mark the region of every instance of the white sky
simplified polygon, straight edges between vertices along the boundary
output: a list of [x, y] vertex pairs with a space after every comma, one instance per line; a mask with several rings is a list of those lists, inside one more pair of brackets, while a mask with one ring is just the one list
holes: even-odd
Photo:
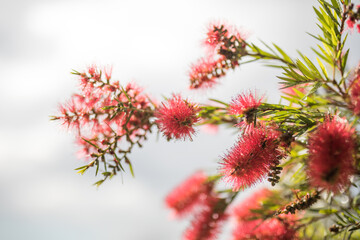
[[[207, 24], [214, 20], [226, 20], [239, 26], [251, 33], [250, 40], [256, 41], [260, 38], [268, 43], [275, 42], [294, 56], [297, 49], [309, 54], [308, 46], [314, 46], [316, 42], [304, 32], [317, 32], [312, 7], [315, 1], [275, 0], [247, 1], [243, 0], [155, 1], [79, 1], [0, 1], [0, 112], [0, 239], [121, 239], [138, 240], [179, 239], [188, 222], [169, 221], [170, 212], [164, 207], [163, 199], [170, 190], [195, 170], [201, 168], [212, 171], [217, 168], [216, 161], [232, 144], [236, 137], [229, 129], [216, 136], [199, 133], [193, 142], [167, 142], [154, 136], [132, 155], [136, 179], [124, 175], [124, 184], [119, 176], [97, 189], [91, 185], [96, 180], [91, 172], [81, 177], [72, 170], [84, 163], [75, 158], [76, 148], [72, 136], [55, 123], [49, 121], [49, 116], [56, 113], [57, 103], [68, 99], [76, 89], [76, 80], [68, 73], [73, 69], [81, 70], [93, 63], [114, 65], [113, 77], [123, 83], [134, 80], [145, 87], [146, 91], [161, 100], [161, 96], [177, 92], [201, 101], [213, 96], [228, 101], [231, 97], [245, 89], [255, 88], [267, 94], [269, 101], [278, 101], [277, 80], [278, 71], [264, 67], [260, 64], [245, 65], [221, 80], [222, 84], [213, 90], [192, 92], [188, 90], [187, 72], [191, 63], [205, 53], [200, 43], [204, 36]], [[355, 65], [359, 60], [359, 34], [351, 34], [349, 43], [352, 49], [349, 62]], [[225, 232], [221, 239], [229, 239]]]

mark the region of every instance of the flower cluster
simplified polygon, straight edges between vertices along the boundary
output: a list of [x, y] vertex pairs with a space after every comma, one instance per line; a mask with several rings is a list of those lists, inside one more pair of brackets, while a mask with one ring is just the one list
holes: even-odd
[[350, 178], [355, 171], [354, 160], [355, 141], [354, 137], [355, 131], [349, 124], [345, 118], [341, 118], [337, 116], [329, 117], [317, 127], [316, 131], [309, 136], [309, 150], [308, 173], [311, 184], [316, 187], [320, 187], [333, 192], [338, 192], [346, 187], [350, 185]]
[[168, 99], [166, 103], [162, 103], [162, 104], [157, 110], [155, 114], [156, 118], [157, 118], [156, 123], [158, 124], [159, 128], [167, 138], [169, 140], [173, 138], [178, 139], [186, 139], [187, 137], [192, 140], [192, 135], [195, 133], [194, 124], [200, 120], [197, 114], [199, 112], [199, 108], [194, 104], [178, 95], [174, 95], [171, 99]]
[[[140, 145], [142, 140], [146, 138], [146, 134], [150, 131], [153, 124], [150, 120], [153, 115], [152, 103], [149, 99], [135, 83], [129, 83], [123, 87], [117, 82], [111, 82], [111, 69], [106, 68], [102, 69], [95, 66], [91, 66], [84, 72], [73, 72], [79, 77], [81, 94], [74, 94], [71, 100], [59, 107], [60, 115], [53, 118], [62, 121], [68, 128], [76, 129], [76, 142], [82, 147], [77, 156], [86, 158], [90, 158], [96, 159], [90, 165], [99, 164], [99, 160], [105, 162], [105, 156], [111, 155], [114, 163], [114, 173], [121, 168], [120, 162], [122, 157], [126, 163], [130, 164], [126, 154], [130, 152], [133, 145], [136, 143]], [[124, 150], [119, 148], [119, 144], [125, 141], [128, 143]], [[116, 150], [124, 156], [120, 157], [116, 154]]]
[[245, 135], [240, 138], [237, 142], [223, 158], [221, 163], [221, 167], [220, 171], [223, 176], [225, 181], [232, 183], [234, 192], [235, 191], [251, 186], [260, 181], [270, 172], [272, 166], [284, 156], [284, 153], [280, 147], [279, 139], [281, 135], [281, 133], [271, 127], [268, 127], [261, 125], [257, 127], [250, 128]]
[[211, 24], [208, 29], [207, 37], [204, 42], [204, 43], [208, 48], [207, 58], [202, 58], [195, 64], [191, 65], [191, 70], [189, 74], [190, 78], [190, 88], [193, 89], [208, 87], [213, 86], [218, 78], [225, 76], [227, 69], [234, 68], [239, 65], [239, 61], [246, 53], [245, 49], [246, 45], [244, 40], [245, 36], [238, 31], [235, 27], [230, 27], [223, 24]]
[[233, 215], [236, 220], [236, 225], [233, 231], [233, 239], [236, 240], [255, 239], [274, 240], [286, 240], [297, 239], [297, 233], [295, 229], [295, 224], [296, 216], [287, 215], [283, 214], [279, 216], [271, 218], [264, 219], [260, 213], [262, 209], [262, 202], [267, 199], [272, 197], [272, 192], [267, 189], [260, 189], [248, 198], [241, 202], [238, 206], [234, 208]]

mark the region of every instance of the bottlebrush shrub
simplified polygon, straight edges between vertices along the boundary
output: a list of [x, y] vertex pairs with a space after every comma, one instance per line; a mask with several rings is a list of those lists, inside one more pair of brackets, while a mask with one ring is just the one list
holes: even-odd
[[[118, 81], [112, 81], [111, 69], [92, 66], [81, 72], [73, 71], [80, 83], [80, 92], [72, 96], [68, 102], [60, 105], [58, 115], [51, 118], [62, 122], [68, 129], [74, 129], [81, 149], [79, 156], [88, 159], [88, 164], [77, 169], [82, 174], [94, 166], [96, 175], [101, 171], [102, 179], [95, 183], [99, 185], [119, 172], [126, 172], [126, 165], [133, 175], [133, 169], [129, 156], [135, 145], [141, 146], [154, 129], [162, 133], [167, 140], [191, 140], [195, 135], [198, 125], [218, 126], [225, 123], [239, 132], [238, 140], [224, 153], [219, 155], [217, 174], [211, 175], [202, 171], [197, 171], [172, 191], [165, 199], [166, 204], [178, 218], [193, 216], [193, 220], [183, 234], [183, 239], [216, 239], [221, 232], [221, 226], [234, 219], [232, 239], [360, 239], [360, 217], [359, 139], [360, 87], [360, 66], [348, 66], [347, 58], [352, 51], [346, 46], [347, 30], [357, 34], [352, 28], [359, 27], [359, 5], [355, 6], [350, 0], [319, 0], [319, 5], [315, 8], [320, 34], [312, 36], [320, 42], [313, 50], [315, 57], [308, 57], [299, 52], [299, 57], [291, 57], [276, 44], [259, 46], [247, 40], [246, 35], [231, 25], [219, 22], [210, 24], [203, 41], [206, 51], [205, 56], [192, 65], [189, 73], [190, 89], [213, 88], [228, 71], [246, 63], [261, 61], [282, 71], [279, 77], [283, 104], [265, 103], [265, 97], [251, 90], [239, 92], [230, 103], [212, 99], [210, 104], [195, 103], [177, 93], [158, 105], [134, 83], [121, 85]], [[246, 189], [266, 180], [271, 183], [272, 188], [262, 189], [238, 204], [235, 200]]]

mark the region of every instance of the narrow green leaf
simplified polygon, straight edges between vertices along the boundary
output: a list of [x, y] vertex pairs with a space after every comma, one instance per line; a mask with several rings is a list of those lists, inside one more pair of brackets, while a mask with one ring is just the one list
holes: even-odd
[[337, 209], [333, 209], [329, 208], [331, 209], [320, 209], [319, 212], [321, 214], [329, 214], [336, 213], [339, 211]]
[[94, 147], [98, 149], [99, 147], [93, 143], [88, 140], [84, 138], [82, 138], [83, 140]]
[[98, 188], [104, 181], [105, 180], [100, 180], [96, 182], [92, 185], [96, 185]]
[[129, 167], [132, 177], [135, 177], [133, 167], [129, 159], [127, 162], [129, 166]]
[[317, 61], [321, 69], [323, 74], [324, 74], [325, 78], [328, 79], [328, 75], [324, 65], [323, 64], [319, 59], [320, 58], [316, 58]]
[[89, 166], [88, 165], [84, 165], [84, 166], [79, 167], [73, 170], [79, 170], [84, 168], [88, 168]]
[[344, 55], [342, 59], [342, 66], [341, 66], [343, 71], [345, 71], [348, 57], [349, 53], [349, 49], [350, 50], [349, 48]]
[[307, 93], [305, 97], [309, 96], [317, 91], [317, 89], [321, 87], [323, 84], [322, 82], [316, 82], [312, 89]]
[[285, 60], [288, 62], [292, 62], [290, 63], [294, 62], [292, 60], [280, 47], [273, 43], [273, 45], [277, 50], [277, 52], [278, 50], [283, 57], [284, 59]]

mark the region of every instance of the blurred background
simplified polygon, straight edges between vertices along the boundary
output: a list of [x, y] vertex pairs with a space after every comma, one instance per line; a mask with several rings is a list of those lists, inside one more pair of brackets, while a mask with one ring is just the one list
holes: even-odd
[[[160, 101], [165, 96], [180, 92], [195, 101], [206, 102], [209, 97], [229, 101], [231, 97], [247, 89], [256, 89], [267, 96], [269, 102], [276, 103], [280, 100], [276, 75], [280, 75], [280, 71], [268, 68], [259, 63], [244, 65], [228, 74], [214, 89], [195, 91], [188, 90], [189, 81], [187, 75], [190, 65], [206, 53], [201, 43], [205, 36], [208, 22], [224, 20], [240, 27], [249, 37], [249, 41], [257, 42], [261, 39], [268, 43], [274, 42], [295, 57], [297, 49], [315, 59], [309, 47], [318, 43], [305, 32], [317, 33], [312, 5], [316, 1], [262, 0], [255, 1], [235, 0], [214, 1], [210, 0], [155, 1], [135, 0], [74, 0], [70, 1], [42, 0], [2, 0], [0, 6], [0, 204], [0, 239], [114, 239], [139, 240], [180, 239], [184, 230], [189, 224], [189, 219], [178, 221], [170, 218], [170, 211], [164, 206], [164, 198], [168, 192], [196, 170], [203, 169], [213, 173], [218, 167], [217, 161], [232, 145], [236, 137], [235, 130], [221, 128], [217, 135], [208, 134], [200, 129], [193, 142], [168, 142], [154, 133], [141, 149], [135, 149], [131, 157], [137, 177], [133, 178], [129, 173], [116, 177], [97, 188], [91, 185], [97, 180], [91, 170], [83, 176], [76, 174], [75, 168], [84, 165], [84, 161], [76, 159], [77, 147], [74, 143], [73, 135], [58, 123], [49, 121], [49, 116], [57, 114], [58, 103], [65, 101], [78, 90], [77, 80], [69, 73], [73, 69], [81, 71], [91, 64], [113, 65], [113, 78], [123, 84], [133, 80], [144, 87], [145, 91]], [[348, 47], [352, 48], [348, 65], [353, 66], [358, 63], [360, 50], [359, 35], [355, 32], [349, 36]], [[229, 223], [219, 239], [229, 239], [231, 231]]]

